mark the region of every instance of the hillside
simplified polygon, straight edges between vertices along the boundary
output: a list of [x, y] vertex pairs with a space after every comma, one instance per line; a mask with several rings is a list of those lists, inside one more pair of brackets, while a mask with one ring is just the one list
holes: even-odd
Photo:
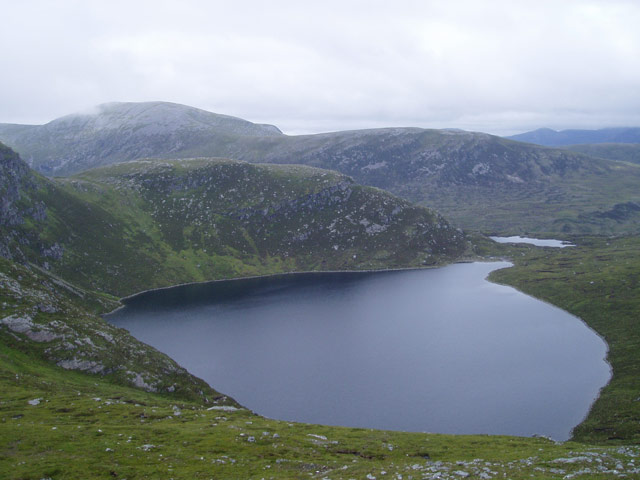
[[566, 130], [558, 131], [547, 128], [543, 128], [507, 137], [506, 138], [517, 141], [537, 144], [547, 146], [563, 146], [579, 144], [622, 143], [640, 143], [640, 127], [620, 127], [618, 128], [607, 128], [594, 130], [578, 129]]
[[0, 257], [0, 344], [37, 360], [58, 366], [65, 370], [90, 373], [117, 385], [127, 385], [185, 400], [208, 404], [237, 405], [234, 401], [215, 391], [203, 381], [191, 375], [170, 358], [131, 336], [128, 331], [110, 325], [92, 311], [116, 308], [118, 301], [84, 290], [34, 266], [20, 265]]
[[262, 166], [221, 159], [198, 159], [167, 161], [137, 161], [90, 171], [75, 177], [50, 181], [32, 172], [9, 150], [2, 162], [17, 173], [3, 177], [2, 190], [8, 191], [2, 240], [4, 257], [36, 263], [83, 287], [122, 296], [146, 289], [186, 282], [289, 271], [390, 268], [433, 265], [458, 257], [467, 248], [463, 235], [435, 213], [379, 190], [360, 186], [344, 175], [301, 166]]
[[[36, 358], [44, 359], [68, 370], [77, 370], [105, 376], [117, 384], [134, 385], [149, 391], [173, 392], [180, 398], [204, 401], [227, 400], [202, 381], [192, 376], [165, 355], [138, 341], [125, 331], [106, 324], [96, 313], [111, 310], [119, 305], [114, 296], [97, 293], [72, 284], [56, 275], [55, 271], [64, 272], [65, 259], [84, 258], [88, 265], [99, 261], [102, 250], [112, 254], [121, 243], [118, 230], [100, 229], [108, 220], [118, 227], [114, 218], [103, 214], [100, 210], [66, 193], [50, 181], [32, 172], [16, 153], [0, 143], [0, 309], [0, 342]], [[82, 272], [83, 266], [75, 262], [75, 268]], [[235, 404], [230, 398], [226, 403]]]
[[[272, 127], [258, 126], [236, 119], [244, 128], [195, 124], [185, 121], [195, 111], [218, 119], [218, 115], [175, 104], [115, 104], [119, 128], [106, 127], [116, 124], [106, 112], [90, 116], [92, 128], [79, 127], [74, 121], [59, 119], [43, 126], [0, 126], [0, 137], [16, 148], [37, 169], [47, 174], [67, 174], [118, 161], [138, 159], [152, 155], [159, 158], [224, 157], [258, 163], [301, 164], [338, 171], [354, 178], [355, 182], [384, 189], [403, 198], [435, 209], [462, 228], [505, 233], [541, 232], [620, 233], [640, 231], [640, 216], [612, 217], [608, 214], [626, 204], [640, 202], [640, 169], [567, 151], [516, 142], [485, 134], [460, 131], [394, 128], [293, 136], [282, 135]], [[133, 115], [139, 108], [145, 111], [144, 115]], [[47, 133], [55, 127], [57, 135]]]

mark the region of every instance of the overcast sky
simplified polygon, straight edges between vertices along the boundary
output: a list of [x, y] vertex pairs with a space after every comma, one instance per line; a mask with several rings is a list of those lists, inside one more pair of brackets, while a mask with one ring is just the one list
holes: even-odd
[[544, 126], [558, 129], [615, 126], [640, 126], [640, 1], [505, 0], [285, 1], [183, 1], [0, 0], [3, 21], [0, 36], [0, 122], [40, 123], [105, 102], [165, 100], [279, 126], [287, 134], [385, 126], [452, 127], [506, 135]]

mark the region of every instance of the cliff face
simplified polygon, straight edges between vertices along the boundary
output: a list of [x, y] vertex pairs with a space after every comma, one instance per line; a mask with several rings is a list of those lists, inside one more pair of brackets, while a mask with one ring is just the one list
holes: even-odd
[[[36, 243], [38, 238], [37, 233], [32, 230], [31, 226], [46, 220], [46, 208], [44, 204], [38, 197], [38, 190], [45, 180], [35, 175], [16, 153], [1, 143], [0, 146], [0, 256], [11, 259], [25, 260], [25, 255], [20, 246]], [[56, 255], [51, 251], [47, 250], [53, 245], [38, 245], [38, 249], [43, 256]]]
[[16, 153], [4, 145], [0, 144], [0, 226], [10, 226], [23, 224], [25, 219], [24, 216], [30, 214], [25, 209], [22, 200], [35, 185], [28, 166], [21, 161], [17, 153]]

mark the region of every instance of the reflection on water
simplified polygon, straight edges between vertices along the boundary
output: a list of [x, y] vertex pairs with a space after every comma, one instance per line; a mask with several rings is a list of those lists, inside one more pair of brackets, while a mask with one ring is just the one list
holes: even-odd
[[201, 284], [148, 293], [129, 300], [127, 306], [107, 319], [174, 358], [184, 367], [249, 408], [268, 417], [314, 423], [415, 431], [528, 435], [543, 434], [563, 441], [585, 416], [592, 401], [609, 378], [605, 343], [577, 318], [507, 287], [493, 284], [483, 280], [491, 270], [509, 265], [505, 263], [456, 264], [441, 269], [375, 273], [304, 274]]

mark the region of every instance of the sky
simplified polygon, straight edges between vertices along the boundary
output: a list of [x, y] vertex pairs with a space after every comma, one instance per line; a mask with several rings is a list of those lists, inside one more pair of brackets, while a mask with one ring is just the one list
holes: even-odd
[[392, 126], [434, 128], [455, 128], [507, 135], [542, 127], [558, 129], [640, 125], [640, 0], [456, 0], [228, 1], [0, 0], [3, 21], [0, 36], [0, 122], [40, 124], [109, 101], [172, 101], [257, 122], [275, 124], [286, 133], [295, 134]]

